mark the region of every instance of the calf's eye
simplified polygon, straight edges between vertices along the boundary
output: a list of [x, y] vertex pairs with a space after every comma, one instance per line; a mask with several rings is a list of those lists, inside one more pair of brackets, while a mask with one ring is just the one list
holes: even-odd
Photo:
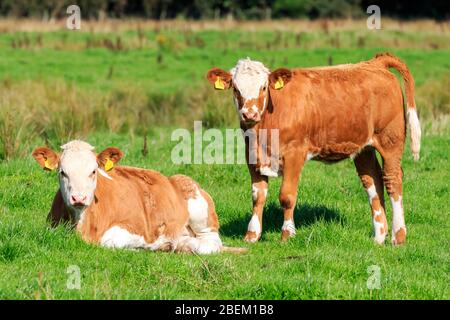
[[63, 171], [61, 169], [60, 174], [61, 176], [65, 178], [67, 178], [67, 174]]

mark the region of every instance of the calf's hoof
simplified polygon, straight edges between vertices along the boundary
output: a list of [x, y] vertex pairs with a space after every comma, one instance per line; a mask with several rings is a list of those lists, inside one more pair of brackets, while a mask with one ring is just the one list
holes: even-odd
[[378, 234], [376, 234], [373, 238], [374, 243], [377, 245], [383, 246], [385, 244], [385, 240], [387, 235], [387, 232], [383, 230], [381, 230], [385, 232], [384, 233]]
[[295, 237], [296, 233], [296, 229], [293, 220], [285, 220], [282, 227], [281, 240], [281, 241], [285, 242], [285, 241], [289, 240], [289, 238]]
[[244, 241], [252, 243], [256, 242], [260, 239], [260, 235], [256, 234], [256, 232], [252, 231], [247, 231], [247, 232], [244, 238]]
[[374, 236], [373, 240], [376, 245], [383, 246], [385, 243], [385, 238], [375, 237]]
[[393, 236], [392, 240], [392, 244], [395, 246], [401, 245], [406, 243], [406, 229], [404, 228], [400, 228]]
[[295, 237], [295, 233], [293, 233], [288, 230], [282, 230], [281, 237], [281, 241], [284, 242], [288, 241], [291, 238]]

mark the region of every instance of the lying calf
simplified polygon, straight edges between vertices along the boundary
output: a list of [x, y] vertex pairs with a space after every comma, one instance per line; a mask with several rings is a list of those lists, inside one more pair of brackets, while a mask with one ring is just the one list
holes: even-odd
[[108, 148], [96, 155], [91, 145], [82, 141], [73, 141], [62, 146], [63, 152], [59, 155], [49, 148], [41, 147], [34, 150], [33, 156], [40, 166], [46, 170], [58, 170], [60, 187], [54, 198], [53, 204], [48, 217], [53, 226], [63, 223], [69, 223], [75, 227], [85, 241], [99, 244], [106, 247], [157, 250], [208, 254], [222, 251], [241, 252], [243, 249], [224, 247], [218, 234], [219, 224], [213, 201], [209, 195], [197, 183], [187, 176], [176, 175], [169, 178], [155, 171], [130, 167], [114, 167], [124, 154], [118, 148]]

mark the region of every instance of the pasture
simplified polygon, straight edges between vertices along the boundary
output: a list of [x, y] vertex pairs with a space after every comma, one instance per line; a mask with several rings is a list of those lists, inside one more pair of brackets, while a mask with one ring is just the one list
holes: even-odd
[[[0, 241], [0, 299], [448, 299], [449, 254], [450, 134], [448, 123], [450, 108], [450, 26], [398, 26], [393, 22], [376, 35], [354, 22], [349, 27], [316, 25], [295, 27], [295, 21], [289, 31], [263, 26], [257, 31], [250, 25], [221, 30], [217, 25], [198, 27], [139, 26], [135, 24], [115, 30], [98, 30], [93, 27], [81, 32], [54, 30], [23, 31], [0, 24]], [[407, 245], [399, 247], [373, 244], [369, 204], [352, 162], [348, 160], [331, 166], [313, 162], [307, 164], [302, 174], [295, 217], [297, 236], [286, 243], [280, 243], [282, 212], [278, 202], [279, 179], [270, 179], [269, 197], [264, 211], [262, 240], [254, 245], [242, 241], [250, 216], [251, 206], [250, 178], [245, 165], [175, 165], [169, 159], [175, 143], [169, 138], [173, 129], [181, 127], [193, 130], [193, 120], [202, 120], [206, 128], [236, 128], [238, 124], [229, 92], [214, 92], [203, 77], [212, 65], [230, 69], [238, 59], [246, 56], [262, 60], [271, 68], [349, 63], [371, 58], [378, 52], [391, 51], [406, 62], [416, 80], [416, 99], [423, 129], [421, 160], [414, 164], [407, 146], [403, 157], [405, 217], [408, 230]], [[207, 256], [104, 249], [86, 244], [67, 228], [50, 229], [45, 219], [58, 185], [56, 174], [42, 171], [29, 155], [37, 145], [47, 144], [54, 148], [74, 138], [86, 139], [99, 151], [108, 146], [117, 146], [127, 154], [120, 164], [156, 169], [166, 175], [183, 173], [196, 179], [213, 197], [221, 225], [221, 233], [224, 244], [249, 248], [249, 253], [240, 255], [226, 254]], [[80, 268], [81, 289], [67, 289], [71, 265]], [[379, 270], [380, 287], [369, 289], [366, 283], [373, 280], [374, 270]], [[393, 210], [387, 203], [387, 217], [390, 225]], [[144, 135], [147, 139], [148, 154], [143, 156]]]

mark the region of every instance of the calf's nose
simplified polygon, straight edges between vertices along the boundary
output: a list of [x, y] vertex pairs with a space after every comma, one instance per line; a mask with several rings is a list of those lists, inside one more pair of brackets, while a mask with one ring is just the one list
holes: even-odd
[[257, 114], [253, 112], [254, 113], [247, 112], [245, 113], [243, 113], [243, 118], [245, 121], [252, 120], [256, 120], [257, 118]]
[[72, 195], [71, 198], [72, 205], [84, 205], [87, 198], [86, 196], [74, 195]]

